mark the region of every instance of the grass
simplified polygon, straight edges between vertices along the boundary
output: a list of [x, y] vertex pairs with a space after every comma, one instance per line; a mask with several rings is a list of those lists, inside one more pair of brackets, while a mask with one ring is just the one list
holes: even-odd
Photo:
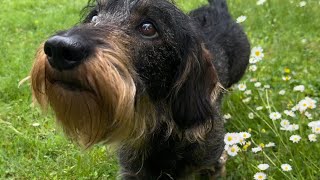
[[[224, 112], [232, 117], [226, 125], [228, 132], [248, 131], [252, 135], [250, 139], [251, 144], [246, 151], [241, 145], [242, 150], [236, 157], [230, 157], [227, 166], [228, 172], [228, 179], [253, 179], [254, 174], [259, 171], [257, 165], [261, 163], [268, 163], [271, 167], [265, 172], [269, 179], [320, 179], [320, 151], [319, 136], [317, 142], [310, 142], [307, 135], [312, 132], [307, 125], [310, 120], [300, 113], [296, 113], [297, 117], [293, 118], [286, 116], [283, 111], [291, 108], [306, 96], [313, 98], [319, 102], [320, 79], [318, 74], [320, 65], [320, 39], [319, 35], [320, 23], [319, 1], [309, 0], [305, 7], [299, 7], [299, 0], [288, 1], [268, 0], [263, 6], [256, 6], [256, 0], [241, 1], [237, 0], [229, 0], [229, 5], [231, 13], [235, 18], [241, 15], [247, 16], [247, 20], [242, 24], [253, 46], [262, 46], [265, 56], [262, 61], [256, 63], [257, 71], [248, 71], [240, 83], [245, 83], [248, 89], [252, 90], [252, 95], [247, 95], [236, 86], [227, 93], [224, 100]], [[42, 41], [59, 29], [65, 29], [77, 23], [80, 18], [79, 11], [87, 0], [73, 1], [62, 0], [58, 2], [53, 0], [41, 1], [24, 0], [18, 1], [2, 0], [2, 9], [0, 13], [0, 26], [1, 30], [0, 41], [0, 146], [0, 179], [116, 179], [118, 166], [112, 149], [104, 147], [96, 147], [89, 151], [83, 152], [66, 140], [61, 131], [57, 130], [52, 116], [45, 116], [37, 109], [32, 107], [31, 100], [30, 87], [28, 83], [18, 88], [18, 82], [29, 74], [36, 49]], [[281, 112], [283, 117], [293, 123], [299, 124], [299, 130], [292, 132], [280, 131], [280, 120], [273, 121], [268, 117], [271, 112]], [[180, 0], [176, 2], [184, 11], [188, 11], [204, 3], [204, 0], [190, 0], [185, 2]], [[263, 148], [263, 152], [253, 153], [250, 148], [269, 143], [274, 142], [277, 146], [273, 148]], [[319, 119], [319, 107], [308, 111], [315, 121]], [[289, 139], [292, 134], [300, 135], [303, 139], [298, 143], [292, 143]], [[265, 85], [270, 85], [270, 89], [254, 87], [253, 78]], [[280, 165], [287, 163], [292, 166], [292, 171], [282, 172]], [[298, 85], [305, 85], [305, 92], [295, 92], [291, 90]], [[285, 95], [278, 95], [279, 90], [287, 90]], [[291, 76], [289, 81], [282, 80], [282, 76]], [[249, 113], [255, 114], [253, 119], [248, 118]], [[264, 106], [262, 111], [255, 110], [259, 106]], [[252, 99], [246, 103], [242, 102], [248, 97]]]

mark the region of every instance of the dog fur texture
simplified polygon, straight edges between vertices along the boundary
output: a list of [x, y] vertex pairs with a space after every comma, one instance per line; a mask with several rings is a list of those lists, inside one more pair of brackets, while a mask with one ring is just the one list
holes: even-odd
[[89, 2], [84, 20], [70, 29], [61, 31], [50, 37], [38, 50], [35, 62], [31, 72], [32, 89], [35, 100], [45, 109], [50, 106], [55, 114], [57, 121], [71, 139], [86, 148], [99, 143], [112, 144], [116, 145], [121, 168], [120, 173], [123, 179], [191, 179], [198, 178], [213, 179], [217, 177], [223, 168], [222, 158], [224, 149], [224, 123], [220, 113], [222, 90], [230, 87], [241, 79], [247, 67], [250, 51], [250, 46], [246, 36], [242, 29], [230, 16], [225, 0], [209, 0], [209, 4], [186, 14], [177, 8], [172, 1], [164, 0], [98, 0]]

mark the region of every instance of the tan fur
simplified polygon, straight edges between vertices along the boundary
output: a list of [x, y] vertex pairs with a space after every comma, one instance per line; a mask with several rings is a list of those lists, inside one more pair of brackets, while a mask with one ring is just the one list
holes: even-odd
[[[39, 48], [31, 74], [32, 88], [34, 97], [43, 109], [51, 106], [56, 116], [57, 121], [61, 125], [68, 136], [86, 148], [100, 142], [113, 143], [143, 139], [147, 130], [152, 130], [155, 123], [153, 119], [155, 119], [154, 111], [153, 107], [146, 98], [138, 99], [135, 103], [136, 89], [130, 69], [131, 64], [120, 44], [111, 44], [113, 50], [97, 49], [95, 55], [71, 71], [65, 71], [59, 72], [50, 66], [43, 51], [43, 45]], [[70, 90], [56, 80], [60, 81], [76, 83], [82, 89]], [[137, 109], [133, 108], [136, 103]]]

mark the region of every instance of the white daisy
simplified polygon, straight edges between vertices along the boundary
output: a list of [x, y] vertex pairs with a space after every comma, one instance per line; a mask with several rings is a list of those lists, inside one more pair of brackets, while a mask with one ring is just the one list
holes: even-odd
[[246, 84], [242, 84], [244, 83], [238, 85], [238, 89], [241, 91], [245, 91], [247, 87]]
[[287, 92], [284, 90], [280, 90], [279, 93], [279, 95], [283, 95]]
[[259, 87], [261, 87], [261, 82], [257, 82], [253, 85], [258, 88]]
[[253, 47], [251, 51], [251, 57], [252, 57], [258, 61], [261, 61], [263, 59], [264, 55], [262, 47], [258, 46], [259, 47]]
[[38, 123], [33, 123], [32, 126], [35, 127], [39, 127], [41, 125]]
[[259, 111], [263, 109], [263, 106], [260, 106], [256, 107], [256, 110]]
[[297, 135], [292, 135], [291, 137], [290, 135], [290, 139], [293, 143], [297, 143], [301, 140], [301, 136]]
[[306, 1], [302, 1], [299, 3], [299, 7], [303, 7], [306, 6]]
[[259, 145], [258, 147], [252, 148], [252, 152], [255, 153], [260, 152], [258, 151], [262, 151], [262, 149]]
[[228, 155], [232, 156], [236, 156], [238, 153], [240, 149], [237, 145], [233, 145], [229, 147], [227, 151]]
[[262, 5], [267, 1], [265, 0], [258, 0], [256, 4], [258, 5]]
[[295, 117], [296, 116], [293, 111], [289, 110], [285, 110], [284, 113], [285, 114], [288, 116], [293, 117]]
[[251, 97], [249, 97], [242, 100], [244, 103], [247, 103], [251, 101]]
[[222, 117], [227, 120], [232, 118], [232, 116], [228, 113], [229, 114], [226, 114]]
[[257, 70], [257, 66], [255, 65], [250, 65], [249, 67], [249, 71], [255, 72]]
[[316, 142], [317, 140], [317, 135], [315, 134], [309, 134], [308, 137], [309, 141], [312, 142]]
[[269, 142], [269, 143], [264, 146], [266, 147], [275, 147], [275, 143], [273, 142]]
[[239, 16], [236, 20], [237, 23], [241, 23], [245, 21], [247, 18], [246, 16], [242, 15], [243, 16]]
[[291, 171], [292, 169], [291, 165], [287, 164], [282, 164], [281, 167], [283, 171]]
[[251, 137], [251, 134], [247, 132], [241, 132], [239, 133], [240, 137], [241, 137], [245, 139], [247, 139]]
[[278, 112], [271, 112], [269, 116], [270, 119], [275, 120], [280, 119], [282, 117], [280, 113]]
[[248, 116], [249, 119], [254, 119], [254, 114], [253, 113], [249, 113]]
[[259, 172], [255, 174], [254, 177], [255, 180], [263, 180], [267, 179], [267, 175], [266, 174], [262, 172]]
[[250, 90], [246, 90], [244, 93], [244, 94], [249, 95], [253, 94], [252, 93], [252, 91]]
[[267, 164], [260, 164], [259, 163], [258, 168], [263, 171], [269, 168], [269, 165]]
[[293, 89], [293, 91], [297, 91], [304, 92], [305, 88], [304, 85], [297, 85], [299, 86], [295, 86]]
[[224, 140], [225, 144], [229, 145], [233, 145], [239, 143], [240, 140], [239, 135], [238, 133], [226, 133], [225, 136]]

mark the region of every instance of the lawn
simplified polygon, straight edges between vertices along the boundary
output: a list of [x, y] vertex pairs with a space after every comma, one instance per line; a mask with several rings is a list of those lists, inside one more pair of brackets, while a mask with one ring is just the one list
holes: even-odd
[[[259, 47], [262, 55], [258, 60], [253, 57], [247, 73], [240, 83], [229, 89], [225, 96], [223, 111], [227, 120], [226, 126], [231, 138], [237, 138], [240, 132], [247, 132], [248, 138], [244, 140], [231, 143], [226, 140], [230, 156], [227, 166], [228, 174], [227, 179], [253, 179], [257, 172], [263, 172], [270, 179], [320, 179], [320, 124], [319, 120], [320, 80], [319, 72], [320, 66], [320, 2], [315, 0], [309, 0], [304, 3], [297, 0], [267, 0], [263, 5], [257, 5], [257, 0], [228, 0], [229, 8], [235, 20], [240, 16], [246, 16], [245, 20], [241, 23], [249, 37], [252, 48]], [[89, 151], [83, 151], [68, 141], [55, 124], [52, 115], [45, 115], [37, 108], [33, 106], [29, 82], [18, 87], [19, 81], [27, 76], [30, 70], [37, 46], [57, 30], [66, 29], [76, 24], [81, 18], [80, 11], [88, 0], [69, 1], [65, 0], [56, 1], [52, 0], [41, 1], [25, 0], [1, 0], [2, 8], [0, 12], [0, 138], [0, 179], [116, 179], [118, 167], [113, 148], [101, 146], [95, 147]], [[205, 0], [177, 0], [177, 5], [186, 12], [205, 3]], [[258, 169], [258, 164], [268, 164], [269, 168], [265, 170]]]

